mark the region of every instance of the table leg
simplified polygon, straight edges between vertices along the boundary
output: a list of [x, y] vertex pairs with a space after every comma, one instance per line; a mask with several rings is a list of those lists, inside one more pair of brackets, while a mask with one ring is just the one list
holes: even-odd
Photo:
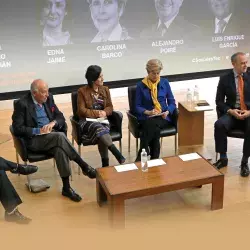
[[107, 200], [107, 196], [105, 192], [98, 179], [97, 177], [96, 182], [96, 188], [97, 202], [100, 207], [104, 202], [108, 201]]
[[108, 197], [109, 213], [109, 218], [110, 224], [112, 228], [125, 228], [125, 203], [123, 197], [119, 196], [110, 196]]
[[213, 182], [212, 183], [212, 196], [211, 209], [213, 210], [222, 209], [223, 207], [224, 188], [224, 176], [220, 176]]

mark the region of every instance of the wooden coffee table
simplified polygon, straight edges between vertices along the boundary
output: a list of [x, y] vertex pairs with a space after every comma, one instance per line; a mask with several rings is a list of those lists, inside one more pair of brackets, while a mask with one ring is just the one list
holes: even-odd
[[125, 212], [124, 203], [126, 199], [136, 198], [151, 195], [182, 189], [199, 186], [212, 183], [212, 194], [211, 209], [214, 210], [223, 208], [224, 182], [224, 175], [215, 168], [207, 161], [203, 158], [189, 161], [183, 161], [177, 156], [163, 158], [167, 165], [149, 168], [148, 172], [142, 172], [140, 168], [140, 162], [136, 163], [138, 170], [135, 170], [123, 172], [117, 172], [114, 167], [101, 168], [97, 169], [96, 185], [97, 193], [97, 201], [100, 206], [108, 200], [109, 212], [109, 219], [112, 226], [124, 227], [125, 223]]

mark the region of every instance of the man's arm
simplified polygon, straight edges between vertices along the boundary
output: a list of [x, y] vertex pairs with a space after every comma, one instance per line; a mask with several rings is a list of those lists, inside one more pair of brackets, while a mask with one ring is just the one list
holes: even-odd
[[25, 137], [32, 137], [33, 135], [33, 129], [34, 128], [25, 126], [25, 121], [26, 109], [24, 104], [21, 101], [15, 102], [14, 107], [14, 111], [12, 117], [12, 124], [15, 135]]
[[231, 108], [227, 105], [226, 106], [225, 99], [225, 95], [226, 97], [225, 90], [225, 85], [224, 83], [227, 79], [221, 77], [218, 84], [217, 88], [216, 99], [216, 105], [220, 111], [224, 114], [228, 112], [227, 111]]

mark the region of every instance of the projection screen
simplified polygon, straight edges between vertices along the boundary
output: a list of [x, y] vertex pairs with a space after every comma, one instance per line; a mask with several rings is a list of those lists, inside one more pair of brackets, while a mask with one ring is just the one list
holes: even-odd
[[250, 33], [248, 26], [250, 19], [250, 0], [92, 0], [0, 0], [0, 85], [1, 93], [28, 89], [32, 80], [38, 78], [46, 79], [50, 87], [60, 87], [87, 83], [84, 76], [87, 67], [92, 64], [100, 65], [103, 69], [105, 81], [117, 81], [127, 79], [141, 78], [146, 75], [145, 67], [146, 61], [152, 58], [160, 58], [164, 65], [163, 75], [170, 75], [217, 70], [230, 68], [230, 57], [234, 52], [241, 51], [249, 54], [249, 37]]

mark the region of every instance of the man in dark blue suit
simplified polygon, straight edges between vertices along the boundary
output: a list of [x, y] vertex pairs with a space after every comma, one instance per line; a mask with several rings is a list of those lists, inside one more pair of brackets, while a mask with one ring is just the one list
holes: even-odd
[[227, 153], [227, 132], [233, 128], [240, 127], [245, 128], [245, 133], [243, 149], [243, 155], [241, 163], [241, 176], [245, 177], [249, 175], [248, 159], [250, 155], [250, 76], [246, 73], [247, 69], [247, 65], [248, 61], [245, 53], [239, 52], [232, 55], [231, 60], [233, 66], [233, 70], [226, 75], [221, 77], [218, 85], [216, 97], [216, 101], [217, 109], [221, 115], [219, 119], [215, 123], [214, 130], [216, 152], [220, 153], [220, 158], [214, 165], [219, 169], [227, 166], [228, 162]]
[[38, 168], [35, 166], [29, 165], [25, 166], [20, 164], [17, 164], [0, 157], [0, 201], [2, 204], [5, 210], [5, 220], [9, 222], [15, 222], [21, 224], [28, 224], [31, 220], [32, 219], [26, 217], [19, 212], [18, 207], [22, 202], [20, 198], [9, 179], [6, 173], [6, 171], [10, 171], [11, 173], [16, 174], [28, 175], [36, 172]]

